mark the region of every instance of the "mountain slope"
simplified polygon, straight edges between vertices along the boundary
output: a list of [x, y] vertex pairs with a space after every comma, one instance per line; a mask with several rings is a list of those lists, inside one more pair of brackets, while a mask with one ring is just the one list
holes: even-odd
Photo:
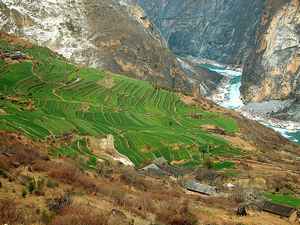
[[[172, 163], [179, 161], [182, 166], [192, 166], [202, 163], [202, 152], [209, 148], [212, 155], [221, 155], [225, 156], [240, 155], [245, 149], [230, 139], [232, 135], [252, 145], [256, 142], [256, 148], [264, 151], [268, 148], [273, 151], [282, 150], [279, 146], [285, 143], [284, 149], [290, 152], [296, 152], [296, 145], [290, 144], [268, 129], [259, 126], [252, 122], [252, 129], [264, 130], [259, 136], [265, 140], [255, 139], [255, 135], [249, 136], [249, 130], [245, 130], [244, 125], [248, 121], [241, 117], [217, 108], [212, 104], [203, 99], [199, 104], [189, 97], [170, 92], [144, 82], [112, 74], [106, 71], [100, 71], [74, 66], [45, 48], [36, 47], [22, 40], [2, 34], [0, 44], [1, 65], [0, 78], [1, 104], [0, 129], [4, 130], [21, 132], [35, 139], [50, 139], [67, 134], [73, 134], [79, 138], [75, 143], [85, 137], [93, 137], [100, 138], [109, 135], [113, 135], [115, 147], [121, 153], [126, 156], [136, 165], [140, 165], [146, 161], [162, 156]], [[75, 144], [75, 150], [64, 146], [56, 146], [58, 154], [76, 154], [77, 148]], [[27, 56], [18, 60], [14, 60], [20, 53], [16, 51], [21, 51]], [[216, 127], [211, 130], [207, 130], [207, 126]], [[267, 142], [268, 136], [273, 141]], [[217, 134], [221, 132], [224, 136]]]
[[[223, 129], [228, 133], [235, 133], [238, 129], [234, 120], [220, 114], [202, 110], [196, 106], [190, 107], [184, 104], [176, 94], [150, 85], [145, 82], [114, 75], [108, 72], [77, 67], [68, 63], [62, 58], [55, 55], [47, 49], [39, 48], [34, 46], [28, 49], [21, 46], [10, 45], [6, 40], [1, 40], [0, 48], [2, 56], [1, 64], [0, 87], [2, 99], [1, 106], [3, 113], [0, 117], [0, 129], [23, 132], [34, 139], [44, 139], [48, 137], [60, 136], [66, 133], [75, 133], [80, 136], [90, 136], [99, 137], [107, 135], [113, 135], [116, 147], [119, 152], [127, 156], [136, 165], [163, 155], [169, 162], [182, 160], [183, 164], [199, 164], [201, 160], [201, 153], [193, 145], [205, 146], [209, 144], [214, 146], [211, 152], [229, 154], [239, 154], [239, 150], [232, 147], [227, 141], [212, 134], [207, 133], [201, 129], [201, 125], [208, 124], [214, 125]], [[29, 56], [20, 62], [11, 60], [7, 54], [15, 54], [16, 50], [20, 50]], [[176, 149], [181, 149], [180, 154]]]
[[197, 81], [194, 85], [193, 79], [187, 76], [172, 53], [168, 49], [164, 41], [149, 20], [144, 17], [144, 13], [142, 9], [136, 5], [130, 4], [124, 1], [110, 0], [87, 0], [63, 1], [57, 0], [35, 1], [27, 0], [23, 1], [13, 0], [4, 0], [0, 2], [0, 30], [18, 35], [22, 37], [26, 37], [35, 42], [41, 45], [46, 46], [70, 59], [74, 62], [100, 68], [104, 68], [117, 73], [128, 75], [143, 80], [147, 80], [165, 87], [178, 89], [191, 92], [193, 86], [197, 87]]

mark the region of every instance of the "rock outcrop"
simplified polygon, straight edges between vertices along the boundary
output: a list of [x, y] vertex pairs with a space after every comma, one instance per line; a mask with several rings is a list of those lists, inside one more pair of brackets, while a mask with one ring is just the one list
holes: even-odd
[[255, 44], [255, 35], [263, 8], [263, 0], [211, 0], [207, 1], [201, 0], [196, 1], [192, 0], [137, 0], [144, 9], [147, 15], [157, 26], [167, 41], [169, 46], [174, 53], [181, 55], [191, 55], [195, 57], [199, 57], [213, 60], [227, 64], [242, 64]]
[[299, 0], [269, 0], [266, 4], [261, 20], [260, 26], [257, 32], [257, 38], [256, 45], [246, 62], [242, 78], [242, 87], [241, 89], [245, 102], [259, 102], [273, 100], [284, 100], [291, 99], [295, 101], [293, 105], [289, 108], [280, 113], [281, 117], [300, 121], [300, 116], [298, 111], [300, 100], [300, 7]]
[[173, 53], [168, 49], [165, 41], [150, 21], [145, 16], [142, 8], [128, 0], [45, 0], [41, 1], [35, 0], [2, 0], [0, 3], [0, 31], [11, 33], [27, 38], [41, 45], [46, 46], [77, 63], [107, 69], [117, 73], [128, 75], [138, 79], [147, 80], [164, 87], [190, 92], [196, 87], [198, 87], [198, 81], [187, 75]]

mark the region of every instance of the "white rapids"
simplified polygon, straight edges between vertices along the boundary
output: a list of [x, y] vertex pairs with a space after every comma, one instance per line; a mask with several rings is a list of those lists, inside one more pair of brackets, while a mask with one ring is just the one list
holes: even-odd
[[219, 86], [215, 93], [208, 97], [213, 101], [217, 103], [217, 104], [226, 108], [233, 109], [238, 111], [244, 116], [252, 120], [258, 121], [260, 123], [268, 127], [273, 129], [292, 141], [300, 143], [300, 123], [292, 121], [281, 120], [277, 119], [261, 114], [252, 112], [247, 110], [241, 98], [240, 88], [241, 86], [241, 77], [242, 73], [241, 70], [234, 70], [223, 68], [218, 68], [211, 66], [213, 67], [208, 67], [209, 70], [220, 73], [225, 77], [223, 81]]
[[209, 70], [222, 74], [225, 78], [224, 77], [223, 81], [217, 90], [215, 94], [214, 94], [209, 98], [218, 104], [226, 108], [235, 109], [239, 109], [243, 106], [244, 106], [243, 102], [241, 99], [240, 89], [241, 85], [241, 73], [240, 71], [236, 71], [225, 69], [223, 69], [209, 68]]

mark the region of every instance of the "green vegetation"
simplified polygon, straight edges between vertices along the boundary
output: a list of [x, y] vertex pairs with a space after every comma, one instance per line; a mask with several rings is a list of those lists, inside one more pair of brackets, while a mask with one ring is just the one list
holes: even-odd
[[221, 162], [218, 162], [213, 164], [213, 169], [217, 170], [230, 169], [234, 169], [235, 167], [235, 163], [230, 161], [225, 161]]
[[291, 207], [300, 208], [300, 199], [295, 197], [291, 195], [274, 194], [272, 193], [265, 193], [265, 197], [274, 203], [286, 205]]
[[[191, 167], [201, 164], [203, 151], [209, 146], [209, 155], [220, 155], [228, 156], [240, 154], [240, 150], [233, 147], [225, 140], [213, 134], [201, 130], [200, 125], [211, 124], [222, 128], [228, 133], [234, 133], [238, 131], [237, 123], [231, 118], [218, 113], [205, 111], [198, 107], [185, 105], [175, 93], [155, 87], [146, 82], [112, 74], [105, 71], [78, 67], [66, 62], [63, 58], [44, 48], [34, 46], [28, 49], [15, 45], [11, 45], [4, 40], [0, 40], [0, 50], [13, 52], [19, 50], [32, 57], [32, 60], [26, 60], [20, 63], [10, 64], [0, 61], [0, 109], [6, 113], [0, 113], [0, 130], [14, 131], [21, 132], [34, 139], [44, 140], [48, 137], [56, 137], [68, 133], [73, 133], [80, 137], [87, 136], [102, 137], [109, 134], [113, 134], [117, 150], [128, 157], [135, 165], [139, 166], [144, 162], [162, 156], [169, 161], [182, 161], [182, 166]], [[89, 150], [83, 140], [79, 138], [74, 144], [56, 149], [53, 153], [58, 156], [76, 157], [78, 153], [83, 154], [89, 158], [88, 167], [95, 167], [97, 159]]]

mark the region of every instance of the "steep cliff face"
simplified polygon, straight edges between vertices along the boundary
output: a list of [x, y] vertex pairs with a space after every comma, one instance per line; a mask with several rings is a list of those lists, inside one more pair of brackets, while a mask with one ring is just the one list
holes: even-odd
[[288, 100], [293, 103], [279, 113], [280, 118], [285, 118], [300, 121], [300, 70], [300, 11], [299, 0], [256, 0], [252, 1], [244, 0], [195, 0], [135, 0], [143, 7], [147, 15], [156, 25], [167, 41], [169, 46], [173, 52], [179, 55], [191, 55], [197, 57], [215, 60], [227, 64], [242, 64], [244, 68], [241, 91], [245, 102], [259, 102], [271, 100]]
[[249, 54], [250, 50], [254, 47], [255, 41], [255, 33], [260, 20], [260, 16], [263, 8], [263, 0], [196, 0], [137, 0], [144, 9], [149, 17], [157, 26], [168, 42], [169, 47], [177, 54], [182, 55], [191, 55], [196, 57], [200, 57], [218, 61], [227, 64], [241, 64]]
[[[243, 75], [241, 91], [246, 102], [254, 101], [259, 102], [273, 99], [277, 100], [296, 99], [295, 105], [300, 99], [300, 17], [299, 0], [278, 0], [274, 1], [268, 0], [264, 13], [261, 19], [261, 24], [258, 30], [256, 48], [254, 48], [245, 66]], [[298, 108], [294, 106], [290, 109]]]
[[187, 76], [175, 56], [168, 49], [164, 40], [156, 30], [152, 23], [145, 17], [142, 8], [128, 0], [75, 0], [71, 1], [67, 0], [45, 0], [41, 1], [35, 0], [0, 0], [0, 31], [16, 34], [30, 39], [41, 45], [46, 46], [70, 59], [74, 62], [107, 69], [115, 72], [133, 76], [139, 79], [148, 80], [169, 88], [175, 88], [189, 92], [199, 83]]

